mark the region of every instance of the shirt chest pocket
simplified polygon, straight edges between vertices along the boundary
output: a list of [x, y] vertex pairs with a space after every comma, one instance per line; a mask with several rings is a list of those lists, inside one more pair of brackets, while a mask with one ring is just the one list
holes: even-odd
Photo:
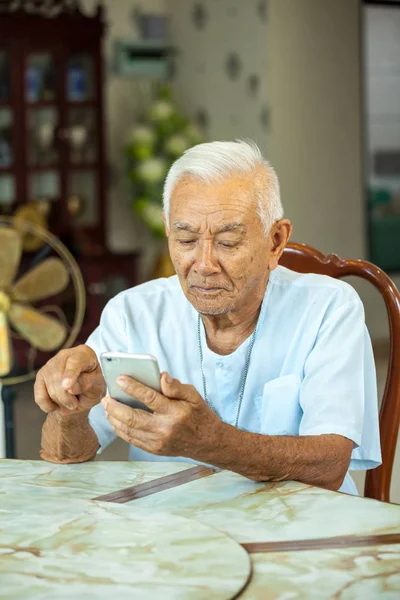
[[263, 390], [263, 395], [256, 398], [257, 407], [259, 412], [260, 420], [260, 433], [268, 435], [298, 435], [300, 422], [302, 415], [302, 410], [299, 403], [299, 395], [301, 379], [298, 374], [292, 374], [274, 379], [265, 384]]

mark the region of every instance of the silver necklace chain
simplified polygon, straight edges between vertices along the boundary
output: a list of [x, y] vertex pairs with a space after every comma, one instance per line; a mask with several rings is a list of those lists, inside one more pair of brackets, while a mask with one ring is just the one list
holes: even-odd
[[[240, 389], [238, 404], [235, 422], [235, 427], [239, 426], [238, 425], [244, 392], [248, 373], [251, 356], [256, 337], [257, 325], [252, 333], [247, 355], [244, 372]], [[201, 340], [201, 318], [199, 313], [198, 318], [198, 332], [197, 330], [198, 338], [198, 347], [199, 351], [201, 372], [203, 384], [203, 397], [212, 410], [218, 414], [216, 409], [212, 402], [208, 399], [206, 381], [203, 369], [203, 354]]]

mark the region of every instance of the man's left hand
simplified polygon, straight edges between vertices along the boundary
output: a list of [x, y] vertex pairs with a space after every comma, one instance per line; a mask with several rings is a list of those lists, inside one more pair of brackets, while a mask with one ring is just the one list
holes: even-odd
[[109, 397], [103, 398], [102, 403], [108, 419], [117, 435], [129, 443], [149, 453], [165, 456], [182, 456], [204, 462], [209, 462], [216, 449], [221, 443], [223, 423], [193, 386], [183, 384], [164, 372], [161, 377], [161, 392], [156, 391], [127, 376], [119, 377], [117, 383], [128, 394], [142, 402], [155, 412], [151, 413], [140, 409], [134, 409]]

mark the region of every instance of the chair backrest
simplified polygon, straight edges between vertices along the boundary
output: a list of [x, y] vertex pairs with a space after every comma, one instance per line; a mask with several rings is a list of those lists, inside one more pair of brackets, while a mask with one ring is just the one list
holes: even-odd
[[389, 503], [391, 478], [400, 421], [400, 294], [393, 282], [381, 269], [371, 263], [361, 260], [341, 259], [335, 254], [327, 256], [315, 249], [306, 245], [297, 243], [291, 243], [286, 247], [279, 263], [292, 270], [303, 273], [314, 273], [327, 275], [336, 278], [341, 278], [349, 276], [358, 276], [372, 283], [380, 292], [384, 300], [388, 315], [390, 331], [390, 350], [387, 377], [379, 416], [382, 456], [382, 465], [375, 469], [367, 471], [364, 493], [366, 497], [374, 498]]

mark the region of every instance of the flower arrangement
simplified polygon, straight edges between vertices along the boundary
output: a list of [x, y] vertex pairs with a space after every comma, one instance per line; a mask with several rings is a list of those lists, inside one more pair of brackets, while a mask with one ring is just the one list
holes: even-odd
[[156, 237], [164, 238], [164, 226], [162, 218], [162, 193], [164, 181], [170, 167], [174, 161], [182, 155], [184, 151], [192, 146], [204, 141], [203, 135], [194, 123], [181, 114], [172, 100], [169, 88], [161, 87], [156, 98], [145, 112], [142, 120], [130, 130], [125, 148], [128, 166], [128, 176], [132, 185], [132, 208]]

